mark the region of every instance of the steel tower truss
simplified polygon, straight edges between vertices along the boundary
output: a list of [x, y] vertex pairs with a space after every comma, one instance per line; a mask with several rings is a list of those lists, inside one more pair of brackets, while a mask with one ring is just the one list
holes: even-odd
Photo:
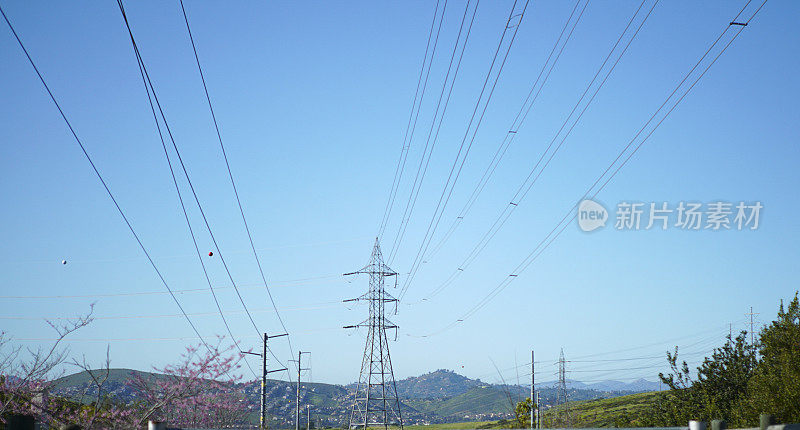
[[403, 427], [400, 405], [395, 382], [386, 332], [387, 329], [395, 329], [395, 339], [398, 327], [385, 317], [385, 304], [394, 302], [396, 311], [397, 300], [385, 291], [385, 282], [387, 277], [394, 277], [396, 286], [397, 274], [384, 263], [377, 237], [376, 239], [369, 264], [358, 271], [344, 274], [346, 275], [365, 274], [369, 275], [369, 291], [357, 298], [344, 301], [366, 301], [369, 305], [369, 318], [360, 324], [344, 327], [349, 328], [367, 327], [368, 331], [359, 378], [349, 424], [350, 429], [366, 429], [370, 427], [381, 427], [388, 429], [389, 425]]

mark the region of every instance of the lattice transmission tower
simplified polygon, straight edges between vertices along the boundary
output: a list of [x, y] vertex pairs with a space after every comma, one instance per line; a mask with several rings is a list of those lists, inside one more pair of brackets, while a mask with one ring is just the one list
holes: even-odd
[[566, 361], [564, 355], [563, 347], [560, 352], [560, 355], [558, 363], [558, 382], [556, 403], [558, 406], [558, 424], [566, 428], [571, 428], [571, 420], [568, 402], [568, 396], [566, 384]]
[[387, 277], [394, 277], [396, 289], [397, 274], [384, 263], [378, 240], [376, 239], [369, 264], [356, 272], [347, 273], [344, 275], [369, 274], [369, 290], [362, 296], [344, 301], [367, 301], [369, 305], [369, 318], [360, 324], [344, 327], [349, 328], [368, 327], [368, 333], [356, 393], [349, 424], [350, 429], [374, 427], [382, 427], [387, 430], [390, 425], [403, 428], [403, 424], [386, 333], [386, 329], [395, 329], [395, 338], [397, 327], [385, 317], [385, 304], [394, 302], [396, 307], [397, 300], [385, 291], [385, 281]]

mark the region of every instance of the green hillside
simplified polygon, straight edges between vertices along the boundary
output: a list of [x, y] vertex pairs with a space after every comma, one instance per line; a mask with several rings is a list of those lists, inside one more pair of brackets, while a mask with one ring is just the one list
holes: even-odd
[[[491, 420], [497, 428], [507, 425], [496, 421], [512, 418], [513, 404], [529, 395], [526, 388], [508, 385], [494, 385], [467, 378], [450, 371], [440, 370], [398, 382], [398, 391], [402, 386], [405, 396], [401, 395], [403, 406], [403, 417], [408, 424], [429, 424], [458, 423], [457, 428], [473, 428], [479, 425], [488, 429], [486, 422]], [[352, 404], [354, 384], [348, 386], [305, 382], [300, 385], [301, 405], [311, 404], [314, 422], [321, 427], [339, 427], [348, 421]], [[588, 426], [612, 426], [630, 416], [637, 403], [648, 398], [641, 395], [627, 396], [617, 399], [582, 401], [598, 397], [610, 397], [616, 393], [582, 389], [571, 389], [570, 394], [579, 422]], [[296, 389], [295, 383], [278, 380], [267, 380], [267, 409], [273, 428], [286, 428], [293, 426]], [[135, 374], [162, 379], [163, 375], [126, 369], [111, 369], [107, 385], [103, 389], [111, 394], [116, 400], [123, 403], [136, 400], [136, 394], [125, 381]], [[56, 393], [79, 401], [91, 401], [92, 388], [91, 379], [85, 371], [57, 379]], [[255, 414], [260, 396], [260, 385], [257, 380], [238, 384], [251, 407], [251, 413]], [[544, 407], [554, 402], [556, 389], [552, 388], [540, 389], [542, 403]]]
[[323, 408], [329, 408], [331, 409], [340, 407], [341, 399], [347, 399], [349, 395], [348, 391], [342, 386], [320, 383], [304, 383], [302, 385], [307, 396], [305, 401], [312, 404], [316, 410]]
[[409, 430], [462, 430], [479, 429], [488, 428], [484, 427], [493, 423], [489, 421], [478, 421], [474, 422], [461, 422], [437, 424], [423, 425], [414, 425], [404, 426], [404, 429]]
[[508, 396], [503, 392], [494, 388], [488, 387], [477, 387], [471, 389], [465, 393], [446, 400], [441, 403], [437, 409], [437, 414], [447, 416], [458, 414], [474, 414], [480, 411], [487, 413], [507, 413], [511, 412], [512, 405], [509, 401]]
[[444, 399], [404, 399], [404, 403], [420, 412], [458, 420], [482, 420], [494, 418], [498, 415], [510, 413], [511, 407], [507, 396], [504, 391], [488, 386], [473, 387], [463, 394]]
[[[641, 412], [659, 399], [659, 392], [646, 392], [604, 399], [570, 402], [568, 404], [570, 412], [572, 427], [594, 428], [601, 427], [636, 427], [641, 416]], [[553, 422], [564, 408], [563, 406], [550, 409], [544, 412], [543, 417], [545, 423]]]
[[456, 396], [465, 393], [470, 389], [484, 384], [478, 380], [473, 380], [449, 370], [444, 369], [440, 369], [417, 377], [410, 377], [396, 382], [398, 394], [401, 398], [419, 398], [423, 399], [444, 398]]
[[[145, 376], [163, 377], [163, 375], [147, 372], [138, 371], [129, 369], [109, 369], [108, 383], [113, 384], [123, 384], [135, 374], [139, 374]], [[56, 380], [56, 388], [63, 387], [83, 386], [92, 382], [92, 380], [88, 372], [84, 371], [77, 373], [62, 377]], [[97, 371], [99, 376], [101, 372]]]

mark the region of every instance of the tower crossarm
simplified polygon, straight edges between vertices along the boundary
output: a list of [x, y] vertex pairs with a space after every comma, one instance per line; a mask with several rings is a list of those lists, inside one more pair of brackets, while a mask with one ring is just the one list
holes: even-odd
[[381, 427], [388, 430], [390, 425], [398, 425], [403, 430], [401, 406], [397, 392], [386, 333], [386, 329], [394, 329], [396, 341], [398, 326], [386, 319], [384, 308], [387, 303], [394, 303], [396, 308], [398, 300], [385, 292], [385, 277], [395, 277], [395, 288], [398, 274], [384, 263], [377, 237], [369, 263], [359, 271], [344, 273], [345, 276], [361, 274], [369, 274], [369, 290], [357, 298], [344, 300], [344, 302], [369, 301], [369, 317], [359, 324], [344, 326], [347, 330], [365, 327], [369, 329], [363, 354], [360, 374], [350, 418], [349, 428], [367, 430], [368, 427]]

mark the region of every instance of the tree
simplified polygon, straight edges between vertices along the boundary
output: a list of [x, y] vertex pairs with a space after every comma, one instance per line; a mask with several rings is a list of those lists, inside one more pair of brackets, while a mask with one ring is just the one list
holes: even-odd
[[[94, 370], [85, 357], [80, 361], [74, 359], [68, 362], [67, 350], [61, 345], [69, 335], [91, 323], [93, 306], [87, 314], [61, 324], [46, 321], [58, 335], [50, 346], [33, 349], [13, 345], [9, 334], [0, 331], [0, 426], [8, 414], [34, 415], [40, 420], [56, 426], [77, 424], [84, 429], [123, 429], [139, 427], [150, 419], [164, 421], [174, 425], [199, 427], [230, 426], [247, 422], [247, 410], [243, 392], [237, 385], [240, 379], [236, 374], [243, 356], [233, 347], [221, 348], [223, 337], [214, 345], [203, 343], [203, 350], [198, 346], [189, 346], [177, 364], [154, 370], [164, 375], [136, 376], [128, 383], [139, 396], [139, 401], [130, 404], [114, 399], [109, 388], [110, 366], [109, 352], [107, 348], [105, 363]], [[55, 395], [57, 379], [63, 375], [65, 364], [70, 364], [82, 370], [89, 378], [89, 382], [77, 397], [67, 398]]]
[[60, 421], [78, 424], [83, 430], [100, 429], [123, 429], [134, 428], [137, 424], [133, 409], [126, 404], [118, 401], [111, 395], [109, 380], [111, 371], [110, 366], [110, 347], [107, 347], [104, 365], [93, 370], [84, 356], [81, 361], [73, 359], [71, 364], [80, 369], [89, 377], [89, 382], [84, 387], [79, 398], [74, 401], [61, 398], [57, 398], [52, 401], [51, 409], [58, 410], [57, 415], [61, 417]]
[[233, 345], [225, 349], [221, 348], [222, 338], [219, 338], [216, 345], [193, 346], [187, 347], [178, 364], [154, 369], [157, 373], [146, 376], [138, 374], [128, 382], [140, 400], [137, 405], [138, 422], [144, 423], [150, 420], [164, 421], [176, 426], [199, 427], [230, 426], [247, 422], [247, 410], [243, 392], [237, 386], [242, 377], [235, 374], [238, 370], [243, 356]]
[[531, 410], [535, 407], [530, 397], [529, 397], [522, 401], [518, 402], [514, 410], [517, 428], [529, 428], [531, 423]]
[[92, 323], [93, 304], [86, 315], [77, 317], [71, 321], [59, 324], [49, 321], [45, 321], [56, 333], [56, 337], [48, 347], [24, 348], [20, 345], [12, 346], [12, 339], [8, 333], [0, 330], [0, 423], [6, 414], [22, 414], [38, 416], [64, 424], [68, 423], [68, 419], [62, 415], [61, 407], [52, 408], [48, 398], [55, 379], [60, 375], [57, 369], [67, 360], [67, 352], [61, 345], [70, 334]]
[[701, 406], [704, 410], [702, 419], [709, 421], [715, 419], [723, 419], [730, 423], [737, 424], [737, 403], [746, 396], [748, 381], [753, 376], [757, 363], [754, 345], [747, 344], [745, 331], [734, 340], [729, 339], [723, 347], [716, 349], [710, 358], [706, 357], [698, 372], [698, 380], [694, 388], [699, 391], [699, 396], [702, 402]]
[[672, 372], [668, 375], [659, 374], [662, 381], [671, 388], [668, 392], [661, 394], [645, 415], [644, 424], [652, 426], [667, 426], [682, 425], [690, 419], [709, 421], [715, 419], [725, 419], [731, 426], [750, 427], [758, 424], [759, 413], [774, 414], [779, 422], [800, 422], [800, 303], [797, 291], [786, 309], [781, 301], [776, 320], [760, 332], [758, 345], [747, 344], [747, 333], [743, 332], [735, 339], [728, 338], [728, 342], [720, 348], [715, 349], [711, 357], [707, 357], [697, 371], [697, 380], [693, 381], [686, 363], [677, 364], [677, 347], [674, 354], [666, 353]]
[[800, 422], [800, 304], [797, 291], [785, 311], [783, 302], [781, 302], [776, 320], [763, 330], [759, 336], [761, 357], [757, 370], [749, 382], [748, 387], [750, 394], [740, 405], [753, 422], [759, 413], [772, 413], [779, 422]]
[[672, 372], [667, 375], [659, 373], [660, 380], [670, 388], [668, 392], [661, 394], [659, 398], [649, 409], [644, 412], [642, 420], [645, 426], [672, 426], [678, 423], [688, 422], [697, 412], [697, 391], [692, 389], [693, 382], [688, 365], [685, 361], [679, 364], [678, 359], [678, 347], [676, 346], [673, 353], [666, 351], [667, 361]]
[[697, 371], [697, 381], [693, 380], [688, 365], [685, 361], [679, 364], [677, 346], [673, 353], [667, 352], [667, 359], [672, 372], [667, 375], [659, 374], [661, 381], [669, 387], [670, 391], [661, 395], [656, 402], [645, 415], [642, 421], [647, 425], [662, 426], [682, 425], [692, 419], [707, 421], [722, 419], [733, 424], [740, 420], [736, 406], [746, 394], [748, 382], [754, 373], [756, 365], [755, 348], [746, 342], [746, 332], [742, 332], [733, 340], [729, 335], [726, 343], [721, 347], [715, 349], [711, 357], [706, 357]]

